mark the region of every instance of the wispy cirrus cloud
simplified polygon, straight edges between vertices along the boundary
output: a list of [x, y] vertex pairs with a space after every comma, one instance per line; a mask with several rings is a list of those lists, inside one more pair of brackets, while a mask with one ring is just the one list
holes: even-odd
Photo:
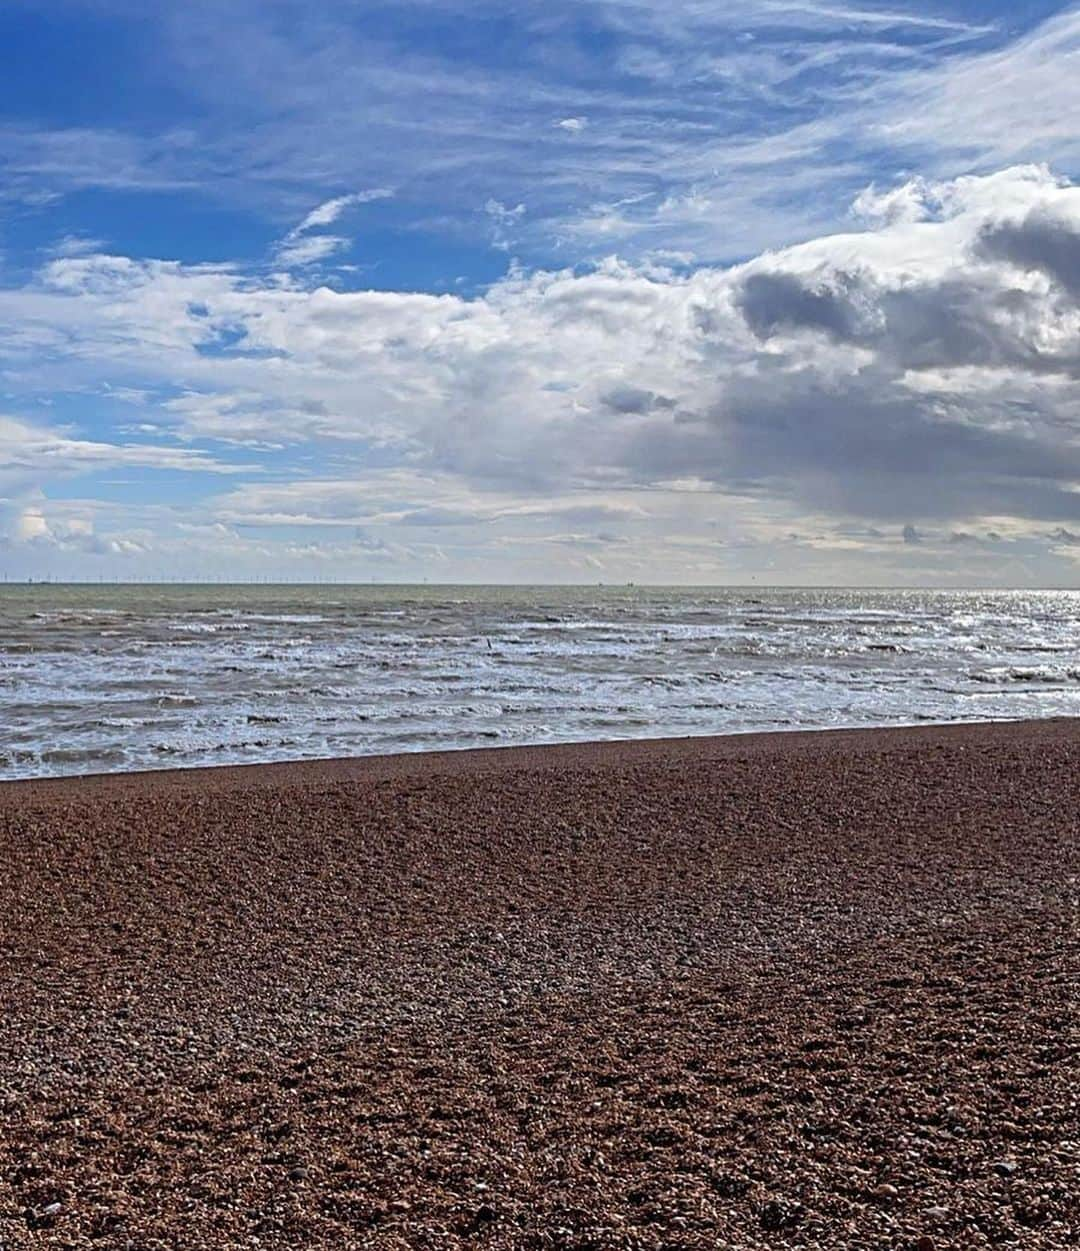
[[[207, 119], [150, 135], [144, 127], [26, 132], [9, 161], [10, 172], [34, 187], [120, 186], [158, 190], [191, 186], [257, 207], [273, 219], [294, 213], [315, 186], [328, 189], [327, 204], [346, 203], [339, 187], [397, 187], [401, 223], [463, 235], [487, 202], [528, 206], [528, 221], [514, 243], [537, 261], [574, 248], [677, 249], [728, 260], [836, 226], [837, 208], [878, 170], [886, 179], [917, 162], [943, 177], [958, 158], [988, 166], [1018, 159], [1058, 160], [1074, 143], [1066, 120], [1080, 103], [1069, 57], [1080, 25], [1075, 9], [1018, 37], [999, 23], [955, 20], [915, 5], [713, 4], [589, 0], [572, 6], [527, 0], [508, 18], [501, 6], [411, 0], [403, 6], [372, 6], [361, 24], [351, 3], [301, 7], [290, 0], [195, 2], [153, 16], [162, 72]], [[464, 53], [446, 34], [467, 16], [477, 34]], [[326, 258], [332, 244], [296, 246], [295, 264]], [[482, 35], [499, 22], [499, 56]]]
[[126, 469], [191, 473], [230, 474], [237, 472], [237, 467], [206, 451], [180, 447], [167, 443], [134, 442], [110, 442], [77, 437], [73, 432], [10, 416], [0, 416], [0, 493], [16, 499], [39, 490], [43, 483], [83, 476], [103, 470], [122, 470]]
[[325, 201], [310, 210], [298, 224], [285, 235], [274, 250], [274, 261], [287, 268], [302, 267], [318, 263], [349, 247], [351, 242], [348, 238], [334, 234], [312, 233], [337, 222], [347, 211], [356, 206], [392, 197], [393, 192], [385, 187], [338, 196]]
[[302, 236], [287, 238], [275, 249], [274, 258], [276, 263], [287, 268], [300, 268], [320, 262], [347, 248], [350, 244], [350, 239], [333, 235]]

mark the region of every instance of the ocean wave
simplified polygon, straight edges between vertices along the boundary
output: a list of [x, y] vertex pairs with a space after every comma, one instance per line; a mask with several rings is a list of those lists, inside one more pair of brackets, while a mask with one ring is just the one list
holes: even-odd
[[0, 660], [4, 715], [0, 722], [0, 775], [9, 776], [474, 745], [488, 739], [519, 742], [817, 726], [891, 724], [1016, 716], [1076, 714], [1080, 687], [1080, 595], [772, 590], [485, 588], [436, 592], [427, 588], [335, 587], [332, 601], [318, 588], [35, 588], [0, 589]]
[[232, 620], [220, 622], [207, 622], [189, 621], [181, 619], [165, 623], [165, 628], [184, 633], [207, 635], [238, 633], [247, 633], [253, 629], [252, 623], [246, 621]]
[[39, 749], [35, 757], [45, 766], [91, 766], [96, 769], [111, 763], [123, 762], [128, 755], [122, 748], [97, 746], [79, 747], [66, 746]]
[[1032, 683], [1064, 684], [1080, 682], [1080, 666], [1000, 666], [993, 668], [974, 672], [969, 675], [972, 681], [989, 684]]

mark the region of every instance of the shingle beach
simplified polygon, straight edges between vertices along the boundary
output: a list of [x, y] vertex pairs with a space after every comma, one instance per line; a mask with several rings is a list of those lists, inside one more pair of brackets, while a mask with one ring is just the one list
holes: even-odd
[[2, 784], [0, 795], [0, 1246], [199, 1251], [203, 1248], [880, 1248], [1071, 1247], [1080, 1239], [1077, 896], [1080, 879], [1080, 721], [751, 736], [439, 754]]

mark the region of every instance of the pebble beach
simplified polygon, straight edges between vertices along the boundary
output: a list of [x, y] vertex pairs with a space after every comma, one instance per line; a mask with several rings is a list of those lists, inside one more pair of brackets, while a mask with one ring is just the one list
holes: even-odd
[[93, 1247], [153, 1251], [241, 1248], [881, 1248], [1074, 1247], [1080, 1239], [1077, 884], [1080, 873], [1080, 721], [1042, 722], [704, 738], [494, 750], [3, 783], [0, 801], [0, 1248]]

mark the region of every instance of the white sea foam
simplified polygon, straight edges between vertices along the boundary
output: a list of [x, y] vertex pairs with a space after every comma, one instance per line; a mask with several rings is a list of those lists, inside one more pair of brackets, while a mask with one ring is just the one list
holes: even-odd
[[513, 743], [1080, 714], [1080, 593], [605, 588], [10, 586], [0, 587], [0, 777], [312, 757]]

